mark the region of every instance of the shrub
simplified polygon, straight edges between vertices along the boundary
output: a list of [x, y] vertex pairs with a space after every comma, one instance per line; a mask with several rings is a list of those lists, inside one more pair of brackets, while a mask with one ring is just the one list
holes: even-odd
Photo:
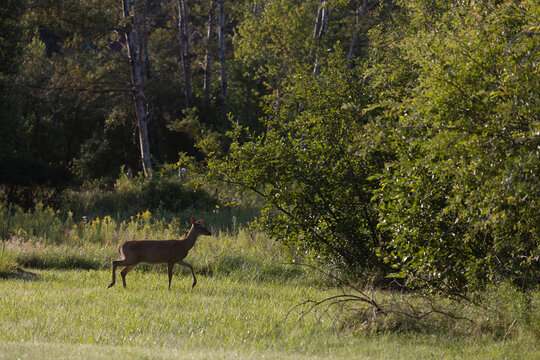
[[[19, 264], [16, 257], [13, 253], [2, 248], [0, 251], [0, 277], [3, 277], [11, 275], [19, 268]], [[1, 245], [4, 246], [4, 244]]]
[[[372, 74], [378, 87], [373, 90], [381, 95], [396, 74], [407, 74], [408, 81], [399, 99], [392, 101], [381, 97], [380, 104], [385, 110], [373, 130], [385, 134], [387, 143], [395, 150], [397, 159], [385, 165], [378, 194], [382, 230], [388, 233], [391, 240], [383, 256], [410, 285], [418, 289], [458, 295], [493, 282], [510, 280], [524, 288], [540, 282], [540, 202], [539, 121], [540, 101], [538, 69], [538, 33], [530, 30], [538, 26], [531, 14], [539, 12], [538, 2], [533, 1], [496, 3], [487, 2], [455, 4], [435, 19], [425, 15], [420, 2], [409, 2], [405, 8], [410, 21], [401, 27], [410, 31], [409, 35], [399, 39], [385, 39], [386, 43], [396, 43], [390, 50], [385, 44], [372, 51], [388, 55], [385, 62], [374, 67]], [[400, 31], [389, 35], [401, 37]]]
[[373, 192], [379, 184], [371, 177], [377, 173], [385, 158], [385, 154], [368, 146], [370, 140], [365, 131], [366, 118], [362, 115], [367, 97], [357, 78], [358, 73], [346, 71], [347, 64], [337, 49], [328, 66], [317, 77], [313, 77], [309, 68], [299, 70], [293, 80], [294, 84], [285, 89], [279, 107], [269, 108], [265, 124], [268, 130], [265, 134], [260, 136], [249, 134], [249, 129], [238, 127], [231, 133], [233, 140], [229, 153], [222, 158], [219, 151], [206, 151], [217, 156], [210, 160], [210, 177], [214, 180], [236, 184], [259, 194], [264, 202], [265, 209], [257, 222], [272, 237], [302, 254], [307, 254], [333, 264], [341, 270], [347, 270], [358, 276], [381, 268], [382, 264], [376, 254], [384, 235], [377, 229], [378, 213], [371, 203]]

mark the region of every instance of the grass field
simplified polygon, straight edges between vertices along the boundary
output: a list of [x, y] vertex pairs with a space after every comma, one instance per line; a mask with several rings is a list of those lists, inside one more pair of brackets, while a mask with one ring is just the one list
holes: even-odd
[[[153, 219], [149, 212], [139, 214], [128, 221], [120, 222], [107, 217], [75, 222], [69, 215], [65, 220], [58, 213], [46, 208], [38, 208], [31, 214], [18, 211], [12, 218], [13, 237], [2, 246], [0, 265], [4, 264], [4, 274], [9, 273], [13, 263], [26, 266], [26, 275], [0, 277], [0, 359], [262, 359], [540, 359], [539, 323], [540, 319], [540, 292], [531, 293], [531, 299], [511, 288], [498, 287], [494, 293], [486, 293], [488, 309], [479, 311], [457, 303], [453, 308], [473, 318], [475, 324], [466, 329], [467, 324], [444, 317], [430, 317], [418, 324], [396, 317], [381, 317], [381, 322], [372, 327], [354, 310], [344, 313], [333, 307], [327, 315], [321, 306], [301, 319], [302, 307], [288, 313], [297, 305], [309, 299], [318, 300], [337, 294], [339, 290], [320, 274], [309, 269], [285, 264], [292, 255], [260, 232], [234, 226], [222, 232], [212, 228], [213, 236], [200, 238], [186, 259], [196, 270], [199, 284], [191, 289], [191, 276], [186, 268], [176, 267], [171, 290], [167, 291], [167, 277], [164, 266], [141, 265], [127, 276], [128, 289], [122, 289], [121, 282], [107, 290], [111, 275], [109, 268], [111, 259], [117, 258], [116, 245], [123, 240], [151, 238], [159, 239], [184, 236], [188, 229], [182, 221], [167, 223]], [[377, 296], [389, 296], [382, 292]]]
[[329, 358], [346, 359], [539, 359], [540, 353], [536, 341], [522, 337], [501, 341], [478, 337], [448, 338], [442, 335], [367, 334], [335, 331], [335, 322], [329, 317], [323, 316], [316, 327], [320, 313], [313, 313], [298, 323], [298, 312], [286, 319], [288, 311], [295, 305], [309, 298], [318, 299], [333, 293], [312, 285], [303, 275], [288, 279], [264, 280], [239, 274], [199, 276], [199, 284], [191, 290], [191, 277], [184, 271], [174, 277], [171, 291], [167, 290], [166, 275], [160, 271], [136, 271], [129, 274], [127, 291], [120, 286], [105, 290], [110, 278], [109, 272], [101, 270], [36, 270], [37, 276], [0, 280], [0, 359], [101, 359], [118, 358], [141, 359], [170, 359], [185, 358], [202, 359], [273, 358], [278, 359]]

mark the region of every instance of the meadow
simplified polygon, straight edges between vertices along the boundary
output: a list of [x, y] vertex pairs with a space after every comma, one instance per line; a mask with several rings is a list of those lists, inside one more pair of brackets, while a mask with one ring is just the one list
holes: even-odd
[[[111, 358], [148, 359], [260, 359], [536, 359], [540, 358], [538, 327], [540, 320], [540, 293], [523, 294], [509, 286], [497, 287], [485, 295], [489, 306], [483, 308], [440, 300], [447, 310], [469, 317], [471, 321], [458, 320], [439, 314], [430, 315], [419, 322], [398, 314], [374, 317], [366, 316], [372, 310], [360, 303], [332, 307], [320, 306], [307, 313], [311, 304], [295, 307], [307, 300], [320, 300], [343, 293], [335, 282], [313, 269], [289, 264], [298, 259], [296, 254], [279, 246], [263, 234], [231, 219], [227, 211], [208, 211], [205, 215], [213, 236], [201, 237], [186, 259], [194, 266], [198, 279], [197, 287], [192, 288], [188, 269], [177, 267], [170, 292], [164, 265], [141, 265], [127, 276], [128, 289], [123, 289], [121, 285], [105, 289], [110, 280], [110, 260], [117, 258], [116, 247], [120, 241], [147, 238], [159, 239], [184, 236], [188, 229], [188, 219], [165, 221], [146, 210], [123, 220], [97, 216], [79, 220], [72, 213], [63, 214], [41, 204], [28, 213], [16, 208], [10, 220], [11, 238], [2, 245], [3, 265], [12, 260], [24, 269], [0, 278], [0, 359], [107, 359]], [[369, 293], [383, 301], [407, 296], [380, 289], [370, 289]], [[224, 223], [229, 218], [229, 226], [222, 228], [212, 227], [213, 223]]]
[[0, 359], [62, 359], [66, 358], [99, 359], [115, 357], [137, 359], [210, 358], [224, 359], [251, 358], [304, 359], [347, 359], [354, 358], [377, 359], [535, 359], [540, 355], [534, 343], [520, 337], [503, 341], [476, 337], [448, 338], [442, 335], [336, 332], [332, 318], [323, 317], [319, 323], [316, 315], [306, 317], [298, 324], [296, 316], [287, 318], [287, 314], [291, 307], [307, 298], [327, 296], [327, 292], [312, 286], [300, 279], [293, 279], [289, 281], [252, 279], [233, 275], [202, 276], [198, 286], [191, 290], [189, 276], [175, 279], [171, 291], [167, 291], [164, 274], [152, 272], [134, 272], [128, 290], [117, 288], [104, 290], [109, 278], [109, 272], [98, 270], [40, 270], [33, 278], [3, 280], [0, 299]]

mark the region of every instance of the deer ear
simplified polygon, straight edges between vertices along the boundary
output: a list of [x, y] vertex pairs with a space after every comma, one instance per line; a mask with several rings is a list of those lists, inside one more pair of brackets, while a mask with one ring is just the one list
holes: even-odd
[[191, 224], [194, 224], [195, 223], [195, 219], [194, 216], [192, 216], [190, 222], [191, 220]]

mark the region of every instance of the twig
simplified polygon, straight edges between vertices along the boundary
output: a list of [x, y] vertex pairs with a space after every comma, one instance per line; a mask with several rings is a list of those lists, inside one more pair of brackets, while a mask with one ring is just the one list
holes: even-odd
[[[289, 263], [289, 265], [294, 265], [305, 266], [316, 270], [323, 274], [329, 278], [337, 281], [340, 285], [343, 294], [328, 297], [321, 300], [313, 300], [309, 299], [292, 307], [286, 314], [284, 321], [288, 319], [292, 312], [299, 308], [303, 308], [309, 304], [308, 308], [303, 310], [295, 323], [297, 324], [301, 322], [303, 318], [315, 310], [315, 309], [324, 305], [324, 309], [317, 319], [315, 327], [317, 327], [325, 314], [331, 317], [329, 310], [334, 306], [338, 305], [343, 313], [346, 303], [353, 302], [358, 302], [370, 305], [373, 309], [374, 315], [379, 314], [387, 315], [393, 313], [403, 315], [413, 319], [420, 320], [432, 314], [438, 314], [446, 316], [456, 320], [466, 320], [473, 324], [473, 319], [453, 314], [453, 313], [436, 308], [431, 299], [424, 299], [429, 305], [429, 310], [422, 311], [409, 302], [405, 303], [406, 310], [397, 305], [398, 301], [392, 293], [392, 302], [385, 308], [371, 296], [369, 296], [355, 286], [344, 280], [326, 272], [313, 265], [300, 263]], [[346, 293], [344, 289], [346, 286], [359, 294], [354, 294]]]

